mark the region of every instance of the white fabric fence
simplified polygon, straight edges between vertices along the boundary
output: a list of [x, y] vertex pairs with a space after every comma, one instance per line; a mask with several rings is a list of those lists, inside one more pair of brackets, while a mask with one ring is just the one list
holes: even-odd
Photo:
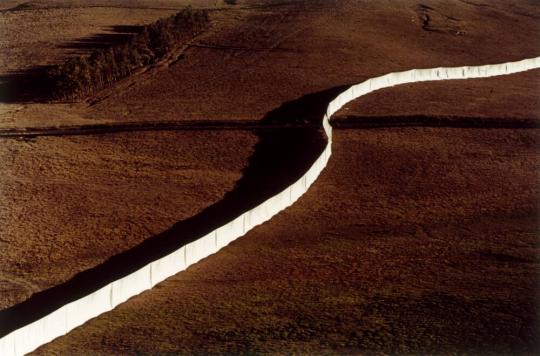
[[33, 351], [38, 347], [66, 333], [89, 320], [114, 308], [119, 304], [162, 281], [221, 249], [256, 226], [266, 221], [279, 212], [292, 204], [305, 193], [325, 167], [331, 155], [332, 131], [329, 118], [345, 104], [359, 97], [379, 89], [407, 83], [440, 80], [477, 78], [504, 75], [540, 68], [540, 57], [519, 61], [493, 65], [447, 68], [418, 69], [388, 74], [367, 80], [359, 84], [350, 87], [329, 103], [326, 113], [322, 119], [322, 124], [328, 140], [323, 152], [303, 176], [286, 189], [221, 227], [198, 239], [124, 277], [117, 280], [81, 298], [63, 306], [51, 313], [0, 338], [0, 355], [20, 355]]

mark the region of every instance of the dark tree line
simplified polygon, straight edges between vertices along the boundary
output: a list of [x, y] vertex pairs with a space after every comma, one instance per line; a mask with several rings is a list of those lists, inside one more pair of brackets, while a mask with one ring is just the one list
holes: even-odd
[[75, 100], [83, 98], [104, 88], [123, 78], [128, 76], [134, 71], [142, 67], [156, 63], [174, 48], [201, 31], [208, 26], [209, 20], [207, 10], [197, 10], [186, 8], [176, 14], [143, 27], [142, 31], [131, 38], [126, 43], [96, 50], [89, 55], [71, 58], [64, 63], [52, 67], [48, 70], [47, 75], [52, 91], [52, 98], [58, 100]]

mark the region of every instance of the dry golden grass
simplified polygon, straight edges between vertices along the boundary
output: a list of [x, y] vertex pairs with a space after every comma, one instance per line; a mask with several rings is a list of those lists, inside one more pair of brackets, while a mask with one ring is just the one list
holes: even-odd
[[538, 264], [537, 222], [538, 130], [510, 130], [401, 128], [368, 130], [340, 130], [335, 133], [334, 154], [328, 167], [308, 193], [293, 206], [220, 252], [89, 323], [39, 350], [36, 354], [69, 354], [83, 351], [90, 354], [227, 352], [314, 353], [477, 353], [486, 354], [529, 353], [536, 349], [538, 313], [536, 307]]
[[222, 197], [238, 180], [256, 141], [256, 136], [247, 132], [162, 132], [130, 133], [95, 136], [69, 136], [61, 138], [41, 138], [25, 140], [0, 139], [0, 194], [2, 202], [0, 213], [2, 256], [0, 267], [1, 294], [0, 305], [6, 307], [23, 301], [35, 293], [66, 281], [78, 273], [104, 262], [107, 258], [133, 247], [144, 240], [169, 228], [178, 221], [190, 217]]
[[[298, 203], [220, 252], [39, 350], [37, 354], [108, 354], [221, 352], [326, 353], [538, 353], [538, 129], [388, 128], [364, 130], [340, 130], [335, 133], [334, 154], [322, 176]], [[149, 120], [259, 119], [282, 104], [324, 89], [360, 81], [386, 72], [414, 68], [495, 63], [539, 55], [538, 9], [531, 2], [505, 1], [390, 1], [243, 2], [212, 13], [214, 26], [196, 42], [220, 48], [190, 47], [180, 60], [89, 106], [85, 103], [59, 105], [16, 103], [3, 106], [0, 117], [3, 126], [28, 126], [71, 123]], [[30, 142], [0, 141], [4, 166], [0, 194], [11, 199], [1, 209], [10, 257], [1, 268], [20, 280], [15, 288], [38, 282], [37, 290], [70, 276], [73, 260], [84, 258], [82, 269], [147, 237], [139, 222], [150, 220], [154, 232], [213, 203], [238, 179], [257, 138], [237, 132], [196, 135], [192, 133], [132, 134], [79, 138], [42, 138]], [[381, 91], [350, 104], [339, 115], [365, 116], [408, 115], [521, 118], [538, 118], [537, 71], [503, 78], [413, 85]], [[6, 68], [23, 69], [60, 60], [74, 50], [59, 45], [106, 31], [108, 26], [147, 23], [171, 10], [59, 8], [22, 11], [19, 18], [2, 11], [0, 18], [17, 33]], [[85, 249], [95, 247], [98, 230], [112, 237], [98, 247], [103, 255], [87, 257]], [[30, 247], [39, 256], [34, 262], [57, 261], [43, 269], [24, 256]], [[6, 305], [29, 294], [7, 294]], [[86, 209], [97, 217], [90, 221], [76, 209]], [[57, 243], [57, 236], [72, 244], [73, 250]], [[166, 206], [154, 205], [167, 193]], [[169, 180], [183, 182], [170, 191]], [[134, 147], [139, 147], [149, 154], [140, 155]], [[425, 14], [431, 19], [425, 30]], [[216, 164], [218, 172], [208, 175]], [[183, 168], [173, 168], [181, 160]]]

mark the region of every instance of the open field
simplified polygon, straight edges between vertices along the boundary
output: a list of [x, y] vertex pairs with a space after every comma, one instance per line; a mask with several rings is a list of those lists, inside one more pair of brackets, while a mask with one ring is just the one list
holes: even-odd
[[2, 205], [0, 216], [3, 249], [0, 268], [2, 288], [0, 306], [6, 307], [27, 299], [31, 294], [64, 282], [77, 273], [102, 263], [109, 257], [133, 247], [149, 237], [167, 229], [176, 222], [194, 215], [221, 198], [234, 186], [247, 162], [257, 138], [249, 132], [187, 132], [132, 133], [96, 136], [70, 136], [58, 138], [43, 137], [29, 140], [0, 140], [0, 158], [3, 163], [0, 169]]
[[[456, 18], [465, 35], [423, 30], [419, 18], [423, 12], [419, 3], [411, 1], [388, 2], [376, 1], [293, 1], [256, 9], [214, 13], [215, 28], [197, 39], [198, 43], [222, 46], [222, 48], [191, 47], [183, 60], [175, 63], [171, 68], [91, 106], [83, 117], [116, 120], [124, 118], [144, 120], [161, 119], [257, 119], [287, 101], [333, 87], [360, 82], [367, 78], [393, 71], [440, 66], [453, 66], [496, 63], [538, 55], [540, 51], [530, 38], [540, 38], [540, 26], [512, 6], [502, 1], [493, 7], [480, 8], [461, 2], [445, 5], [440, 2], [424, 2], [434, 8], [429, 13], [439, 13]], [[434, 24], [441, 21], [440, 27], [447, 23], [432, 14]], [[537, 8], [527, 8], [529, 14], [539, 13]], [[208, 95], [212, 100], [204, 100]]]
[[[307, 194], [287, 210], [218, 253], [40, 349], [35, 354], [107, 354], [220, 352], [506, 353], [534, 354], [540, 350], [539, 314], [538, 187], [539, 134], [538, 130], [540, 75], [537, 71], [490, 79], [414, 84], [383, 90], [355, 101], [337, 113], [336, 122], [423, 116], [419, 127], [353, 128], [337, 130], [330, 164]], [[539, 55], [540, 9], [529, 1], [239, 1], [234, 7], [211, 1], [193, 3], [211, 9], [213, 24], [174, 60], [80, 103], [53, 104], [16, 99], [0, 104], [0, 129], [77, 124], [208, 120], [230, 122], [261, 120], [261, 124], [311, 122], [339, 87], [391, 71], [438, 66], [453, 66], [503, 62]], [[0, 225], [0, 283], [2, 308], [18, 303], [164, 231], [175, 234], [187, 231], [185, 221], [216, 223], [291, 181], [317, 153], [321, 143], [313, 129], [137, 132], [101, 135], [0, 139]], [[31, 78], [34, 69], [117, 39], [135, 27], [172, 13], [188, 1], [83, 1], [0, 1], [0, 32], [0, 92], [12, 78]], [[461, 120], [464, 127], [450, 128], [453, 120]], [[494, 128], [499, 121], [509, 122], [506, 128]]]
[[36, 354], [72, 354], [83, 350], [89, 354], [107, 354], [219, 352], [337, 352], [432, 353], [451, 352], [486, 353], [532, 352], [538, 345], [537, 277], [538, 273], [538, 172], [538, 130], [433, 129], [410, 128], [406, 129], [336, 130], [333, 156], [328, 167], [309, 192], [290, 208], [220, 252], [89, 323], [39, 350]]
[[[341, 85], [355, 83], [372, 76], [392, 71], [424, 67], [495, 63], [535, 56], [540, 52], [533, 39], [540, 38], [540, 26], [535, 18], [540, 16], [534, 3], [498, 1], [482, 6], [463, 1], [448, 3], [433, 1], [420, 2], [410, 1], [340, 1], [267, 1], [241, 2], [235, 6], [210, 6], [213, 27], [194, 41], [194, 46], [185, 51], [183, 57], [163, 70], [151, 73], [86, 103], [50, 106], [38, 103], [20, 103], [2, 104], [1, 125], [46, 125], [52, 122], [60, 124], [115, 120], [258, 119], [284, 102], [318, 91]], [[151, 22], [158, 17], [170, 14], [173, 10], [79, 7], [52, 9], [53, 13], [48, 16], [41, 14], [42, 10], [0, 13], [6, 31], [1, 42], [9, 55], [5, 71], [16, 72], [26, 78], [35, 66], [54, 63], [70, 53], [78, 53], [91, 45], [95, 46], [119, 37], [114, 29], [126, 31], [129, 27]], [[424, 29], [423, 22], [426, 14], [430, 16], [430, 30]], [[207, 2], [192, 2], [203, 7]], [[7, 33], [21, 34], [14, 37]]]
[[182, 0], [160, 1], [59, 1], [8, 1], [0, 2], [0, 52], [0, 98], [4, 99], [0, 105], [0, 121], [3, 126], [35, 125], [40, 119], [50, 123], [74, 123], [81, 122], [81, 114], [85, 109], [85, 105], [66, 104], [62, 105], [49, 105], [33, 102], [32, 98], [25, 95], [17, 97], [20, 85], [28, 89], [33, 81], [41, 75], [45, 66], [62, 63], [67, 57], [88, 53], [95, 49], [124, 41], [132, 35], [143, 25], [151, 23], [158, 19], [175, 13], [189, 5], [201, 8], [216, 1], [198, 1], [195, 5], [192, 1]]

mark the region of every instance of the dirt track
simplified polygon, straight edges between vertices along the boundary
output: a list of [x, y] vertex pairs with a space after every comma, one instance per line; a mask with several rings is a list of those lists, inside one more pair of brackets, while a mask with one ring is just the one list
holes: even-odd
[[[536, 129], [427, 128], [381, 128], [336, 131], [334, 157], [318, 182], [298, 204], [218, 254], [43, 348], [37, 353], [139, 353], [212, 351], [219, 352], [266, 351], [272, 352], [363, 351], [399, 353], [440, 352], [537, 352], [538, 211], [538, 134]], [[404, 1], [388, 5], [372, 2], [264, 2], [214, 13], [215, 27], [170, 68], [90, 107], [79, 104], [60, 106], [22, 104], [1, 119], [12, 127], [57, 124], [135, 121], [256, 120], [273, 116], [268, 113], [293, 102], [286, 119], [297, 119], [308, 108], [324, 102], [316, 93], [389, 71], [430, 66], [494, 63], [539, 55], [531, 39], [540, 37], [534, 8], [524, 3], [495, 2], [484, 5]], [[74, 273], [73, 261], [85, 259], [76, 269], [87, 268], [221, 199], [240, 177], [259, 138], [233, 131], [226, 133], [149, 133], [63, 138], [41, 138], [25, 141], [2, 140], [3, 154], [12, 164], [4, 167], [2, 194], [10, 202], [2, 208], [12, 259], [2, 271], [15, 271], [18, 283], [38, 283], [36, 290], [67, 279]], [[421, 85], [392, 89], [360, 99], [341, 112], [341, 117], [411, 116], [462, 117], [479, 121], [495, 118], [511, 123], [538, 118], [538, 71], [492, 80]], [[142, 216], [152, 221], [151, 233], [129, 227]], [[109, 237], [94, 255], [87, 257], [88, 246], [94, 249], [98, 233]], [[88, 219], [74, 207], [95, 211], [95, 218]], [[283, 142], [266, 137], [268, 147], [279, 147]], [[7, 305], [29, 294], [6, 296]], [[19, 257], [32, 249], [33, 260]], [[36, 262], [50, 267], [44, 271], [36, 270]], [[141, 181], [139, 160], [147, 174]], [[181, 158], [171, 177], [170, 165]], [[480, 94], [478, 99], [470, 100], [472, 92]]]

